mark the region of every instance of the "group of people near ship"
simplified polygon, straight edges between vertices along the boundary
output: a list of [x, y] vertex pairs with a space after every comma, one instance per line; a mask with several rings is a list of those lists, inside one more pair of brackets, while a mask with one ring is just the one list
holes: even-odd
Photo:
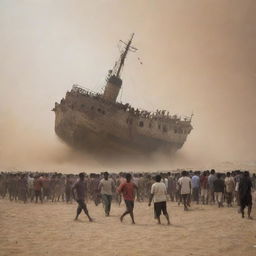
[[[118, 107], [126, 112], [129, 112], [137, 116], [144, 118], [159, 120], [179, 120], [182, 118], [179, 118], [175, 115], [171, 116], [167, 110], [158, 110], [158, 109], [154, 112], [152, 112], [144, 110], [139, 110], [137, 107], [136, 109], [132, 107], [129, 103], [124, 104], [117, 102], [114, 104], [118, 106]], [[83, 95], [85, 96], [95, 98], [93, 99], [104, 101], [105, 103], [111, 104], [113, 104], [109, 102], [105, 102], [101, 95], [97, 93], [93, 93], [82, 88], [77, 85], [73, 85], [73, 87], [72, 91], [78, 95]], [[186, 121], [190, 122], [190, 118], [184, 118], [184, 121]], [[64, 104], [65, 100], [63, 99], [62, 99], [60, 104]]]
[[53, 202], [64, 201], [71, 203], [75, 200], [78, 204], [76, 220], [83, 210], [91, 222], [92, 220], [87, 208], [87, 202], [90, 200], [94, 202], [96, 206], [103, 202], [106, 217], [110, 215], [112, 200], [120, 205], [123, 199], [126, 206], [126, 210], [120, 218], [121, 222], [127, 214], [131, 215], [132, 223], [135, 223], [133, 211], [134, 205], [134, 201], [145, 202], [150, 206], [153, 200], [155, 217], [160, 224], [160, 216], [162, 212], [170, 224], [166, 201], [176, 202], [183, 205], [185, 211], [188, 211], [192, 202], [204, 204], [215, 204], [219, 207], [223, 207], [225, 203], [229, 208], [235, 205], [239, 206], [239, 211], [244, 219], [244, 211], [247, 206], [248, 210], [248, 218], [251, 218], [252, 202], [252, 191], [256, 191], [256, 177], [255, 173], [251, 175], [248, 171], [240, 171], [238, 170], [225, 173], [216, 173], [213, 168], [211, 171], [189, 171], [150, 173], [110, 173], [106, 172], [99, 174], [94, 173], [88, 174], [84, 173], [76, 174], [49, 173], [29, 172], [0, 172], [0, 198], [8, 197], [10, 201], [16, 201], [41, 203], [49, 201]]

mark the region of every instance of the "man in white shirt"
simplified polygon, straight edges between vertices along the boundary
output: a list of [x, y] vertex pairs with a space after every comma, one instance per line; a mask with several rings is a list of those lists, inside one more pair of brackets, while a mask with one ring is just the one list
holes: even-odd
[[110, 212], [112, 199], [112, 195], [115, 190], [115, 188], [114, 183], [112, 179], [109, 179], [109, 175], [108, 172], [104, 172], [104, 178], [100, 181], [99, 186], [99, 190], [101, 191], [102, 199], [104, 206], [105, 212], [105, 216], [109, 216]]
[[188, 210], [188, 206], [190, 206], [189, 201], [191, 193], [191, 180], [188, 176], [187, 171], [183, 171], [182, 173], [182, 177], [178, 180], [178, 182], [180, 186], [180, 192], [183, 202], [184, 206], [184, 210], [186, 211]]
[[166, 186], [165, 184], [161, 182], [161, 177], [160, 175], [156, 175], [156, 181], [151, 187], [151, 193], [148, 206], [149, 205], [150, 206], [153, 199], [154, 199], [154, 209], [156, 217], [158, 221], [158, 224], [161, 224], [160, 218], [161, 212], [164, 214], [167, 220], [168, 225], [170, 225], [169, 215], [168, 214], [166, 205], [167, 197], [167, 191]]

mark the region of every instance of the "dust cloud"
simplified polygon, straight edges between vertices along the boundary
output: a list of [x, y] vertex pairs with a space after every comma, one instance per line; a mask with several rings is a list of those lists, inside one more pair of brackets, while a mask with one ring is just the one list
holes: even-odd
[[[0, 5], [0, 55], [2, 60], [0, 66], [0, 168], [4, 170], [40, 170], [69, 171], [119, 169], [140, 170], [168, 170], [174, 168], [209, 168], [213, 166], [220, 168], [243, 166], [256, 169], [256, 121], [255, 117], [256, 105], [256, 48], [256, 2], [252, 0], [217, 1], [207, 0], [116, 1], [81, 1], [35, 1], [1, 0]], [[175, 114], [190, 115], [194, 113], [192, 124], [194, 128], [183, 147], [175, 156], [167, 157], [157, 153], [150, 159], [129, 159], [117, 162], [101, 161], [89, 155], [74, 151], [59, 140], [54, 133], [54, 112], [50, 112], [55, 102], [59, 102], [74, 82], [101, 93], [107, 72], [112, 66], [118, 56], [119, 39], [125, 40], [135, 31], [134, 45], [139, 49], [136, 53], [130, 53], [122, 75], [123, 85], [119, 100], [149, 110], [166, 109]], [[139, 64], [138, 57], [144, 64]]]

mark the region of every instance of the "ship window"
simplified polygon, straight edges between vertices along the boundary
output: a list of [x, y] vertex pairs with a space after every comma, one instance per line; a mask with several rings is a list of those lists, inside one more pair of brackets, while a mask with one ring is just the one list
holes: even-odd
[[139, 124], [140, 127], [143, 127], [144, 125], [143, 121], [140, 121]]

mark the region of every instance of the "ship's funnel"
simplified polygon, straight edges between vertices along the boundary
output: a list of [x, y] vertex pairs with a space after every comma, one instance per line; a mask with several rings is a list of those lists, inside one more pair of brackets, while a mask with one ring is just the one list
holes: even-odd
[[104, 91], [103, 98], [108, 101], [115, 103], [120, 90], [122, 84], [122, 80], [118, 77], [114, 75], [112, 75], [108, 80], [107, 84]]

